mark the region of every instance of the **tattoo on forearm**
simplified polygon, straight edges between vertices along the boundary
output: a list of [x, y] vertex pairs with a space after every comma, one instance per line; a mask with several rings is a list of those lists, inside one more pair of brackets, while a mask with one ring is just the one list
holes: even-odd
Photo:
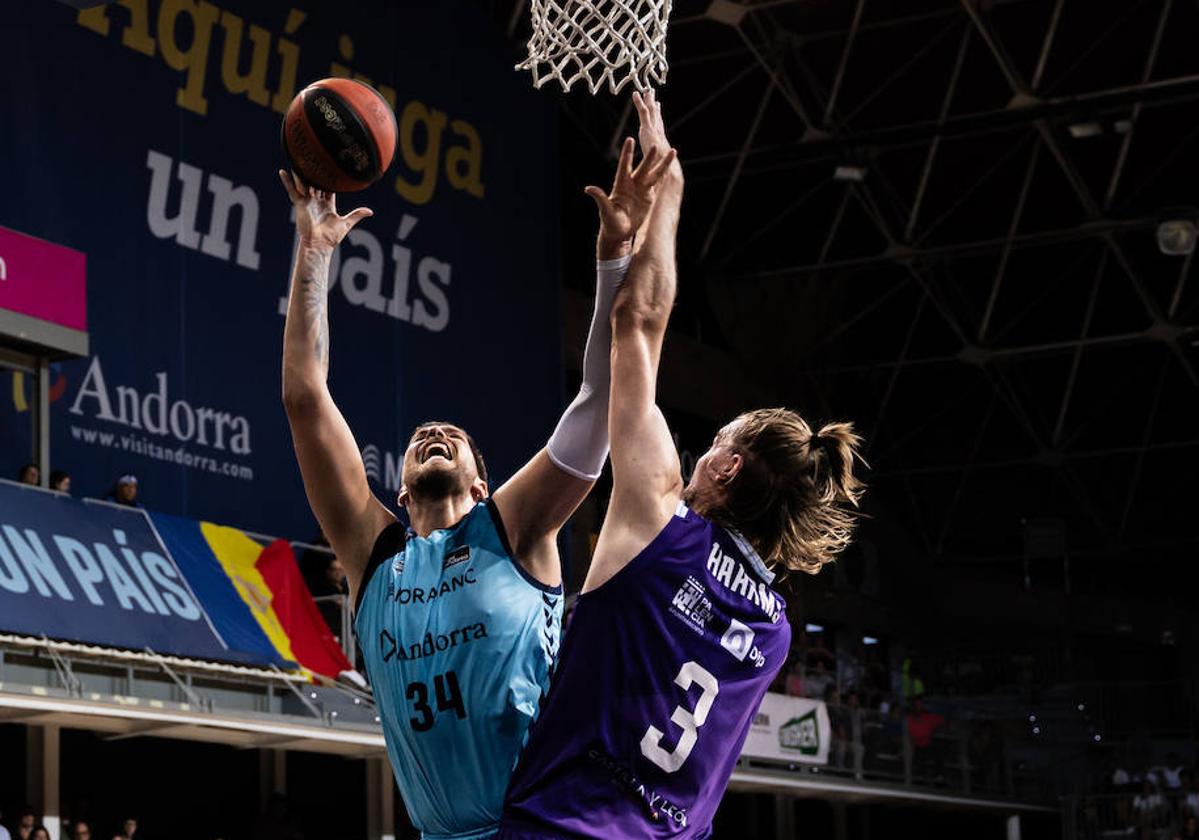
[[317, 364], [327, 371], [329, 359], [329, 332], [327, 303], [329, 258], [323, 255], [304, 255], [297, 266], [297, 289], [307, 335], [311, 336], [312, 348]]
[[327, 279], [314, 272], [307, 272], [300, 277], [302, 300], [307, 322], [315, 327], [313, 342], [313, 348], [317, 361], [323, 366], [328, 364], [329, 345], [327, 307]]

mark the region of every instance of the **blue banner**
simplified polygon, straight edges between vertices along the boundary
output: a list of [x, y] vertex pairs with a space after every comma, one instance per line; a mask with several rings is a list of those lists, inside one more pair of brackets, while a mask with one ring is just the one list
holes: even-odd
[[227, 646], [210, 625], [207, 615], [141, 510], [92, 503], [9, 484], [0, 484], [0, 630], [140, 650], [148, 647], [158, 652], [220, 659], [229, 658]]
[[[338, 197], [340, 210], [366, 204], [376, 213], [352, 232], [334, 260], [330, 298], [332, 394], [355, 432], [370, 478], [383, 501], [393, 503], [406, 436], [417, 422], [432, 418], [458, 421], [475, 435], [497, 479], [510, 475], [544, 443], [562, 406], [558, 294], [557, 163], [553, 106], [513, 69], [514, 57], [483, 11], [469, 0], [343, 2], [300, 5], [269, 0], [129, 0], [81, 11], [49, 1], [12, 4], [0, 29], [0, 98], [6, 103], [0, 139], [0, 224], [86, 253], [91, 357], [54, 366], [51, 388], [52, 466], [70, 471], [76, 494], [101, 496], [123, 472], [140, 478], [140, 500], [155, 510], [302, 538], [313, 532], [279, 395], [284, 302], [294, 245], [290, 206], [277, 180], [281, 115], [298, 89], [323, 76], [350, 75], [372, 82], [395, 106], [400, 137], [393, 168], [370, 190]], [[0, 379], [0, 468], [8, 478], [29, 457], [31, 382], [6, 370]]]
[[[210, 551], [171, 553], [150, 517], [141, 509], [80, 500], [8, 482], [0, 482], [0, 631], [137, 650], [149, 648], [160, 654], [288, 667], [295, 664], [278, 653]], [[163, 516], [161, 523], [182, 533], [198, 524]]]

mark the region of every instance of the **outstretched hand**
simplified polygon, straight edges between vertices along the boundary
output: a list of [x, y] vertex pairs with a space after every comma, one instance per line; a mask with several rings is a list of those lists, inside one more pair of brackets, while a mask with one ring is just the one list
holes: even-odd
[[[639, 92], [632, 93], [632, 101], [639, 117], [639, 141], [643, 154], [648, 154], [649, 150], [656, 148], [664, 150], [671, 148], [667, 138], [660, 104], [656, 99], [655, 90], [649, 89], [643, 97]], [[670, 167], [673, 175], [681, 175], [681, 168], [675, 158]]]
[[304, 184], [297, 175], [279, 169], [280, 179], [295, 208], [297, 228], [299, 232], [301, 245], [332, 248], [337, 246], [350, 230], [363, 219], [372, 216], [374, 211], [364, 207], [358, 208], [343, 216], [337, 213], [334, 194]]
[[650, 148], [638, 166], [633, 168], [634, 140], [630, 136], [623, 144], [612, 189], [610, 194], [595, 186], [588, 186], [584, 191], [596, 202], [600, 215], [601, 227], [600, 238], [612, 242], [622, 242], [631, 240], [649, 213], [653, 203], [653, 189], [678, 155], [674, 149]]

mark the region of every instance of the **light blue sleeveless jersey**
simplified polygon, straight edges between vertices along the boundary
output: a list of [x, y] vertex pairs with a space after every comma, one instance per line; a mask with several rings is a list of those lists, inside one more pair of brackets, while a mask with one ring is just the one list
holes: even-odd
[[531, 578], [512, 556], [497, 509], [489, 499], [479, 504], [455, 526], [421, 537], [396, 522], [380, 535], [364, 576], [355, 610], [355, 628], [381, 719], [390, 761], [412, 822], [428, 840], [489, 838], [498, 827], [506, 786], [549, 683], [559, 645], [563, 604], [561, 587], [548, 587]]

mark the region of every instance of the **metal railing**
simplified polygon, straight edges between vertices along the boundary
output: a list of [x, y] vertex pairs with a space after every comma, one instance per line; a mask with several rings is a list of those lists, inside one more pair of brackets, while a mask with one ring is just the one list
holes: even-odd
[[[328, 621], [329, 629], [336, 637], [349, 662], [356, 667], [357, 663], [357, 649], [352, 622], [352, 605], [347, 594], [334, 594], [314, 596], [313, 600], [319, 605], [326, 603], [336, 604], [339, 618], [335, 621]], [[333, 558], [335, 554], [330, 547], [297, 540], [287, 540], [299, 564], [299, 551], [321, 553]], [[281, 538], [259, 532], [245, 531], [247, 535], [254, 539], [269, 543]]]
[[[961, 708], [943, 709], [944, 722], [935, 729], [925, 745], [918, 744], [913, 737], [911, 715], [897, 707], [885, 711], [842, 705], [828, 705], [832, 736], [827, 764], [798, 769], [860, 782], [909, 787], [974, 798], [987, 797], [1034, 803], [1054, 802], [1054, 781], [1045, 743], [1034, 744], [1016, 733], [1021, 729], [1017, 722], [963, 716]], [[1040, 751], [1043, 761], [1029, 760], [1029, 747], [1034, 755]]]
[[1187, 822], [1188, 818], [1199, 824], [1199, 808], [1188, 807], [1185, 791], [1130, 792], [1067, 797], [1062, 799], [1062, 840], [1118, 840], [1125, 837], [1134, 840], [1171, 840], [1175, 837], [1186, 837]]
[[338, 608], [339, 622], [337, 627], [330, 626], [330, 630], [336, 634], [339, 642], [349, 662], [356, 667], [357, 648], [355, 635], [352, 628], [352, 618], [350, 601], [348, 595], [337, 594], [317, 596], [312, 599], [318, 604], [329, 603], [335, 604]]

